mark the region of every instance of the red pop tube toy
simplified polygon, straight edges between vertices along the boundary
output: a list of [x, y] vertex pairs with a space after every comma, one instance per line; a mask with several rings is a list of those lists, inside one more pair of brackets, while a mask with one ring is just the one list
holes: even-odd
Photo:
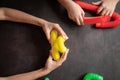
[[110, 17], [108, 16], [100, 16], [96, 17], [83, 17], [84, 23], [87, 24], [92, 24], [101, 23], [105, 22], [110, 21]]
[[[96, 24], [96, 27], [99, 28], [113, 28], [119, 25], [120, 25], [120, 15], [116, 12], [114, 12], [112, 16], [113, 17], [108, 16], [104, 16], [92, 17], [83, 17], [84, 23], [87, 24]], [[82, 7], [84, 9], [89, 10], [95, 12], [97, 11], [98, 7], [98, 6], [91, 4], [80, 1], [75, 1], [75, 3], [76, 3]], [[112, 21], [110, 20], [113, 19]]]

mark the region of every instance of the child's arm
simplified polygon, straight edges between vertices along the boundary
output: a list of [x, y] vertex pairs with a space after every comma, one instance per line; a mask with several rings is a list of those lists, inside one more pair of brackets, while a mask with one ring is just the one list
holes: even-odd
[[100, 0], [102, 1], [94, 2], [92, 3], [101, 7], [98, 8], [97, 14], [104, 15], [108, 15], [112, 16], [113, 13], [115, 9], [117, 4], [119, 1], [120, 0]]
[[83, 20], [82, 15], [83, 17], [85, 13], [84, 12], [82, 8], [73, 1], [71, 0], [58, 0], [59, 3], [66, 9], [68, 13], [68, 17], [79, 25], [83, 25]]
[[6, 80], [6, 78], [4, 78], [0, 77], [0, 80]]
[[45, 20], [37, 18], [38, 17], [33, 16], [21, 11], [15, 9], [7, 8], [0, 8], [0, 20], [5, 20], [17, 22], [27, 23], [36, 25], [41, 26], [45, 23]]
[[49, 72], [43, 68], [35, 71], [34, 71], [26, 73], [19, 74], [7, 77], [3, 78], [6, 80], [36, 80], [36, 79], [44, 76], [48, 74]]
[[32, 24], [42, 27], [46, 35], [48, 40], [50, 41], [50, 33], [52, 29], [56, 29], [60, 35], [62, 35], [66, 40], [68, 38], [66, 34], [58, 24], [49, 22], [45, 20], [31, 15], [21, 11], [15, 9], [7, 8], [0, 8], [0, 20], [6, 20], [10, 21], [19, 22], [25, 23]]
[[35, 80], [48, 74], [52, 71], [61, 66], [64, 61], [66, 60], [68, 52], [69, 52], [69, 49], [67, 49], [67, 50], [61, 57], [59, 61], [54, 61], [51, 56], [51, 53], [49, 56], [47, 60], [44, 68], [34, 71], [26, 73], [15, 75], [3, 78], [0, 78], [0, 80]]

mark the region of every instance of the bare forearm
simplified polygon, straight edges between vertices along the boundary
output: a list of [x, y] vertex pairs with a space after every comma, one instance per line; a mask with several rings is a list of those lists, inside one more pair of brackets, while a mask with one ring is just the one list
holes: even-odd
[[118, 2], [120, 1], [120, 0], [112, 0]]
[[20, 22], [25, 23], [32, 24], [40, 26], [42, 26], [46, 21], [42, 19], [36, 17], [26, 13], [15, 9], [7, 8], [0, 8], [0, 12], [1, 16], [0, 14], [0, 20], [7, 20], [16, 22]]
[[114, 0], [118, 3], [120, 0]]
[[0, 80], [6, 80], [6, 78], [2, 77], [0, 77]]
[[49, 72], [48, 71], [44, 69], [39, 69], [41, 70], [38, 70], [26, 73], [16, 75], [12, 76], [6, 78], [6, 80], [35, 80], [48, 74]]

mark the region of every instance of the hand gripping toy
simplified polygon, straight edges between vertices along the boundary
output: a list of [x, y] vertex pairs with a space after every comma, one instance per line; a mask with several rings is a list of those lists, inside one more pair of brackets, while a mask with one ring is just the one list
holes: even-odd
[[66, 53], [65, 52], [67, 49], [64, 44], [65, 40], [62, 36], [58, 35], [58, 34], [56, 30], [52, 30], [51, 33], [50, 38], [51, 36], [51, 42], [52, 52], [52, 56], [55, 61], [59, 60], [62, 53]]
[[103, 77], [101, 75], [94, 73], [88, 73], [84, 76], [83, 80], [103, 80]]
[[[87, 24], [96, 24], [96, 27], [99, 28], [113, 28], [119, 25], [120, 25], [120, 15], [118, 13], [114, 12], [112, 16], [113, 17], [108, 16], [104, 16], [92, 17], [83, 17], [84, 23]], [[98, 8], [98, 6], [91, 4], [86, 3], [81, 1], [76, 0], [75, 3], [76, 3], [84, 9], [89, 10], [95, 12], [96, 12]], [[112, 21], [110, 20], [113, 19]]]

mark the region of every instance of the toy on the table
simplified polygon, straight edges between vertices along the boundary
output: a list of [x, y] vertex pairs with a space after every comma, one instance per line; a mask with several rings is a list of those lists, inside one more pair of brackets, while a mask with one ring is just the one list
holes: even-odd
[[103, 76], [100, 75], [95, 73], [88, 73], [84, 76], [83, 80], [103, 80]]
[[[113, 28], [118, 26], [119, 24], [120, 26], [120, 16], [117, 12], [113, 12], [113, 13], [112, 17], [108, 16], [104, 16], [92, 17], [83, 17], [84, 23], [87, 24], [96, 24], [96, 27], [99, 28]], [[98, 7], [98, 6], [91, 4], [76, 0], [75, 3], [77, 3], [79, 5], [84, 9], [89, 10], [95, 12], [97, 11]], [[112, 21], [110, 20], [113, 19]]]
[[44, 80], [51, 80], [47, 77], [45, 77]]
[[56, 61], [60, 59], [62, 53], [66, 53], [65, 52], [67, 49], [65, 45], [64, 44], [65, 40], [62, 36], [58, 34], [56, 30], [52, 30], [51, 33], [50, 38], [51, 36], [51, 41], [52, 55], [53, 59]]

